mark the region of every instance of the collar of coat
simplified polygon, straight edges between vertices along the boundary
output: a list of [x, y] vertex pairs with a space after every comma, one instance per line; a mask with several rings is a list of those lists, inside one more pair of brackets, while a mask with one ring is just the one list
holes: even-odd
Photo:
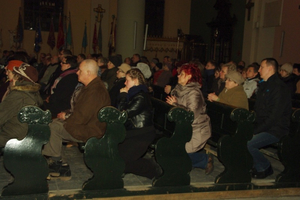
[[35, 92], [39, 91], [41, 86], [40, 85], [40, 84], [28, 82], [29, 81], [23, 81], [21, 82], [17, 81], [14, 87], [13, 85], [11, 88], [11, 90], [25, 91], [28, 92]]

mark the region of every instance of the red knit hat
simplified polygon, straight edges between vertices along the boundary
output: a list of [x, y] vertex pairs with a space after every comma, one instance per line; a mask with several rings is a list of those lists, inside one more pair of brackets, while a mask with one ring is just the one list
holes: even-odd
[[15, 67], [19, 67], [23, 62], [18, 60], [13, 60], [9, 61], [6, 67], [7, 70], [13, 71], [14, 66]]

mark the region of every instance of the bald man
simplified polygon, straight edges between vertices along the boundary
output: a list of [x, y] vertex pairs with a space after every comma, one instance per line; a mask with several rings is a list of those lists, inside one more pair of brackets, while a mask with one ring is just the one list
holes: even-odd
[[64, 180], [67, 180], [71, 178], [71, 172], [68, 164], [61, 161], [62, 141], [86, 142], [89, 138], [94, 137], [101, 138], [105, 132], [106, 124], [99, 121], [97, 115], [100, 109], [106, 106], [110, 105], [110, 98], [108, 92], [100, 78], [97, 76], [98, 70], [98, 65], [94, 60], [88, 59], [81, 63], [77, 72], [78, 77], [78, 81], [84, 85], [80, 92], [76, 98], [76, 102], [73, 107], [73, 111], [69, 117], [65, 119], [65, 115], [61, 115], [59, 119], [55, 119], [50, 125], [51, 134], [49, 142], [44, 147], [43, 152], [42, 150], [43, 155], [50, 157], [49, 160], [49, 174], [53, 177], [58, 177]]

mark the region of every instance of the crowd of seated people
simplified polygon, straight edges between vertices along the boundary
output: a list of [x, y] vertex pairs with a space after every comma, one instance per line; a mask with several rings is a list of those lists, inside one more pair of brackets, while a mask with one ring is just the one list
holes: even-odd
[[[196, 119], [193, 124], [193, 137], [186, 147], [194, 166], [205, 169], [206, 175], [213, 171], [213, 160], [211, 156], [202, 154], [202, 149], [210, 135], [209, 118], [205, 113], [206, 106], [205, 99], [216, 101], [233, 106], [248, 109], [248, 98], [254, 98], [257, 102], [255, 109], [259, 108], [265, 112], [257, 111], [259, 120], [266, 121], [267, 125], [258, 120], [255, 124], [255, 138], [249, 143], [248, 147], [255, 160], [252, 173], [254, 178], [264, 178], [273, 173], [269, 163], [265, 159], [263, 164], [259, 164], [260, 156], [256, 151], [258, 147], [255, 142], [261, 137], [269, 138], [269, 144], [278, 141], [282, 135], [278, 133], [278, 129], [285, 127], [282, 133], [288, 133], [288, 121], [278, 122], [273, 118], [267, 120], [265, 114], [277, 116], [279, 120], [281, 115], [289, 116], [290, 104], [274, 93], [272, 106], [266, 106], [266, 92], [278, 86], [276, 92], [295, 99], [300, 92], [300, 64], [285, 63], [280, 67], [275, 59], [267, 58], [260, 63], [253, 63], [247, 66], [241, 61], [237, 66], [233, 61], [219, 65], [216, 61], [210, 60], [204, 65], [197, 58], [190, 61], [181, 61], [165, 56], [161, 63], [158, 58], [153, 58], [149, 61], [146, 57], [135, 54], [130, 58], [125, 58], [124, 63], [121, 55], [111, 55], [108, 59], [99, 54], [92, 54], [88, 55], [80, 54], [76, 56], [69, 50], [61, 50], [58, 55], [53, 55], [41, 53], [39, 62], [33, 57], [28, 56], [25, 52], [12, 52], [4, 51], [0, 63], [6, 67], [1, 71], [0, 96], [0, 115], [10, 113], [9, 117], [2, 117], [13, 121], [16, 131], [10, 136], [5, 129], [6, 120], [2, 122], [0, 133], [0, 147], [4, 147], [6, 142], [12, 138], [22, 139], [26, 135], [27, 128], [17, 122], [16, 117], [19, 109], [26, 105], [35, 105], [51, 111], [54, 120], [50, 125], [51, 135], [49, 143], [44, 147], [43, 153], [49, 161], [50, 175], [54, 177], [71, 177], [70, 168], [61, 156], [62, 141], [85, 142], [91, 137], [101, 138], [105, 132], [105, 123], [98, 122], [97, 115], [98, 111], [105, 106], [111, 105], [122, 111], [126, 111], [130, 114], [126, 125], [127, 135], [125, 140], [119, 147], [126, 164], [126, 173], [133, 173], [150, 178], [159, 176], [161, 172], [156, 163], [142, 158], [148, 147], [154, 139], [155, 132], [151, 120], [152, 114], [148, 96], [158, 91], [164, 95], [163, 100], [172, 105], [184, 107], [193, 111]], [[12, 108], [8, 105], [17, 102], [18, 95], [23, 97], [25, 92], [31, 98]], [[278, 112], [272, 108], [284, 101], [285, 107]], [[273, 131], [272, 123], [285, 123], [280, 127]], [[33, 88], [28, 91], [21, 91], [22, 85]], [[199, 143], [199, 134], [206, 135]], [[259, 144], [259, 148], [267, 144]]]

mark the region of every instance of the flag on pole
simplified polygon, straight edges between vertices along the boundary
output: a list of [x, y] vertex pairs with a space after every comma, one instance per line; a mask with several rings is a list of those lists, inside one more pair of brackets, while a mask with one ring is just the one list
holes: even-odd
[[98, 38], [98, 45], [100, 53], [102, 53], [102, 34], [101, 21], [99, 23]]
[[93, 42], [93, 47], [94, 53], [97, 53], [98, 40], [97, 37], [97, 30], [96, 21], [94, 27]]
[[19, 48], [20, 48], [23, 41], [23, 34], [24, 36], [23, 30], [24, 32], [23, 27], [23, 23], [21, 13], [21, 7], [19, 10], [19, 15], [17, 28], [16, 41], [14, 41], [18, 44], [16, 45], [18, 49]]
[[111, 55], [114, 51], [115, 53], [115, 44], [116, 28], [115, 15], [112, 15], [112, 20], [111, 25], [110, 36], [108, 45], [109, 49], [109, 55]]
[[63, 20], [61, 14], [59, 16], [59, 22], [58, 35], [56, 47], [57, 49], [61, 49], [61, 48], [64, 44], [64, 35]]
[[2, 33], [2, 28], [0, 31], [0, 48], [3, 47]]
[[68, 19], [67, 21], [67, 16], [64, 16], [63, 28], [64, 32], [64, 43], [63, 47], [66, 48], [67, 48], [67, 29], [68, 31], [67, 27], [67, 23]]
[[85, 26], [82, 42], [82, 47], [84, 50], [84, 54], [86, 52], [86, 48], [88, 44], [87, 43], [87, 28], [86, 23], [85, 21]]
[[67, 49], [71, 49], [73, 45], [72, 37], [72, 33], [71, 20], [70, 11], [69, 13], [69, 22], [67, 34], [66, 39], [67, 45]]
[[40, 24], [40, 20], [39, 18], [37, 25], [35, 36], [34, 51], [37, 53], [40, 51], [41, 47], [39, 44], [42, 42], [41, 27]]
[[47, 44], [51, 47], [52, 51], [55, 46], [55, 38], [54, 29], [53, 18], [52, 16], [51, 21], [50, 28], [48, 37]]

